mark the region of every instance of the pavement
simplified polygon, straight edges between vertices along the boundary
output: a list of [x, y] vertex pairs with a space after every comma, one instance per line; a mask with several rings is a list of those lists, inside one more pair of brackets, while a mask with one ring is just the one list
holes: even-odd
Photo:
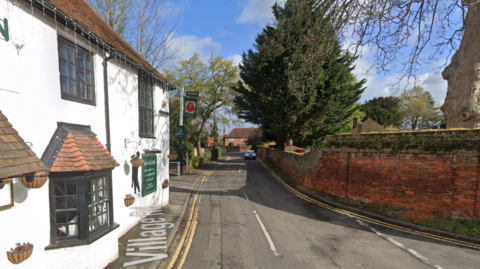
[[170, 175], [170, 181], [169, 204], [165, 206], [156, 208], [137, 208], [136, 213], [146, 217], [131, 229], [119, 239], [119, 257], [105, 268], [150, 269], [157, 268], [160, 263], [163, 259], [167, 258], [166, 253], [172, 243], [181, 221], [187, 209], [191, 194], [200, 180], [201, 176], [209, 170], [218, 165], [223, 160], [204, 163], [199, 167], [190, 172], [186, 172], [181, 176], [176, 176]]

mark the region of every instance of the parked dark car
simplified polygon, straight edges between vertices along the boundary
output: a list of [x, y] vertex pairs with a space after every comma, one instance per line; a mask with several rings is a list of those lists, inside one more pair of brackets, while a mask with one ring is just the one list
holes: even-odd
[[245, 156], [244, 158], [245, 160], [250, 159], [256, 159], [256, 154], [253, 150], [249, 150], [245, 152]]

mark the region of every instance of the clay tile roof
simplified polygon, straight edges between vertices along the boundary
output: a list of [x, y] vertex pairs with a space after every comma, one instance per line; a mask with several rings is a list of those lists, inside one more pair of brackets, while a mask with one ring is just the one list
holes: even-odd
[[235, 128], [231, 130], [231, 132], [225, 137], [236, 137], [247, 138], [250, 136], [257, 135], [255, 134], [261, 135], [261, 130], [260, 130], [257, 128]]
[[156, 69], [141, 56], [114, 30], [110, 26], [85, 0], [46, 0], [57, 8], [80, 24], [88, 29], [113, 47], [118, 51], [122, 53], [142, 66], [153, 73], [155, 75], [167, 81], [163, 75], [159, 73]]
[[29, 174], [33, 174], [37, 172], [43, 172], [48, 171], [47, 167], [44, 164], [36, 155], [18, 134], [18, 133], [2, 112], [0, 110], [0, 179], [16, 177]]
[[76, 125], [63, 123], [59, 123], [58, 127], [42, 157], [46, 165], [50, 168], [50, 172], [78, 172], [95, 171], [108, 169], [112, 169], [119, 165], [112, 156], [98, 140], [95, 134], [91, 131], [89, 126]]

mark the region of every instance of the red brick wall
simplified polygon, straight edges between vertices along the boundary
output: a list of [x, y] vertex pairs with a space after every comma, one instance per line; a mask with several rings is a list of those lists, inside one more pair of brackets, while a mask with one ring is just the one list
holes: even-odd
[[[354, 148], [350, 142], [349, 147], [341, 146], [318, 149], [301, 156], [277, 150], [259, 149], [259, 155], [270, 159], [295, 178], [298, 183], [309, 189], [337, 196], [407, 208], [432, 213], [440, 214], [447, 217], [470, 219], [480, 218], [479, 161], [479, 155], [476, 147], [468, 147], [474, 144], [468, 141], [480, 137], [480, 133], [457, 133], [450, 131], [446, 137], [442, 133], [440, 139], [438, 133], [425, 135], [422, 131], [422, 138], [405, 139], [405, 134], [389, 135], [389, 139], [376, 140], [372, 137], [355, 135], [359, 145], [374, 145], [379, 148], [379, 141], [385, 145], [391, 145], [392, 140], [402, 141], [403, 150], [395, 152], [385, 148], [376, 150], [364, 148]], [[429, 141], [431, 148], [434, 143], [453, 143], [457, 149], [451, 150], [447, 153], [422, 151], [418, 150], [418, 145], [428, 148], [428, 144], [413, 141]], [[417, 142], [416, 150], [407, 148]], [[346, 135], [339, 139], [349, 139]]]

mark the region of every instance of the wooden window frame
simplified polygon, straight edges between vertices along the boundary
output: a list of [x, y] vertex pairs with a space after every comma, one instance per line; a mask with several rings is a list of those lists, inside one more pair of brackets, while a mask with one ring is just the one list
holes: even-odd
[[[58, 54], [59, 72], [60, 86], [61, 98], [65, 100], [77, 102], [94, 106], [96, 105], [95, 82], [94, 57], [93, 53], [87, 50], [67, 39], [59, 35], [58, 38]], [[62, 78], [63, 77], [61, 70], [62, 69], [61, 64], [62, 60], [60, 56], [60, 42], [64, 43], [71, 47], [75, 48], [75, 51], [80, 51], [85, 54], [90, 55], [91, 59], [91, 68], [86, 70], [91, 72], [91, 77], [92, 85], [91, 83], [92, 91], [92, 99], [85, 99], [80, 97], [80, 70], [81, 68], [78, 63], [79, 59], [78, 53], [75, 53], [75, 69], [75, 80], [76, 94], [74, 95], [67, 93], [62, 90]], [[68, 51], [67, 53], [67, 59], [68, 57]]]
[[[114, 223], [112, 193], [112, 170], [102, 170], [104, 171], [87, 172], [73, 173], [75, 172], [63, 173], [50, 173], [49, 188], [50, 216], [50, 244], [44, 249], [53, 249], [91, 244], [95, 241], [118, 227], [119, 225]], [[78, 216], [77, 220], [78, 224], [78, 233], [76, 236], [66, 237], [59, 237], [57, 223], [55, 219], [56, 213], [56, 204], [54, 192], [55, 183], [63, 183], [61, 182], [70, 183], [75, 182], [77, 185], [77, 203]], [[109, 199], [107, 213], [108, 211], [108, 225], [99, 228], [89, 232], [89, 224], [90, 218], [88, 197], [88, 181], [96, 178], [100, 178], [105, 177], [108, 184], [108, 195]]]

